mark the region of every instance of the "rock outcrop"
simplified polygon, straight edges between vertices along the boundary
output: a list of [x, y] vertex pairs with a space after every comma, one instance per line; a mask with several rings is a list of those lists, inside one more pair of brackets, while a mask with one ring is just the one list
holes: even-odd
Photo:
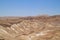
[[60, 40], [60, 16], [50, 16], [46, 17], [42, 16], [37, 16], [35, 17], [18, 17], [13, 19], [12, 17], [12, 19], [8, 19], [8, 18], [4, 20], [4, 19], [1, 20], [0, 18], [0, 39], [3, 40]]

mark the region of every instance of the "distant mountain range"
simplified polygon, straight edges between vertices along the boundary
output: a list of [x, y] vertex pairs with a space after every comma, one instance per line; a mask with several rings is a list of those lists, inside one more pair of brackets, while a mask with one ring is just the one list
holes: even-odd
[[56, 23], [54, 22], [59, 23], [60, 23], [60, 15], [48, 16], [43, 16], [45, 15], [41, 16], [34, 16], [22, 17], [0, 17], [0, 25], [4, 26], [2, 25], [9, 26], [13, 24], [18, 23], [24, 20], [38, 20], [44, 22], [51, 22], [49, 23], [53, 22]]

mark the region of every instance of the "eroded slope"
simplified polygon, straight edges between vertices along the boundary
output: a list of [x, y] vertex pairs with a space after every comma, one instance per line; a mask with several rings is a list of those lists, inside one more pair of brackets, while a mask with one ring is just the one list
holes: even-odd
[[60, 16], [47, 16], [49, 17], [41, 16], [38, 16], [34, 17], [21, 17], [23, 18], [19, 17], [16, 18], [12, 19], [14, 18], [10, 19], [8, 18], [6, 19], [0, 19], [0, 39], [9, 40], [60, 40]]

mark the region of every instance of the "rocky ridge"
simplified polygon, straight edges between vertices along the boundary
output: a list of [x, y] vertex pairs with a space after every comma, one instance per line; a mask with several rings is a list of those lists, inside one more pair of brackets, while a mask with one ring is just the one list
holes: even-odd
[[[34, 16], [34, 17], [17, 17], [15, 18], [13, 17], [13, 18], [9, 18], [9, 17], [8, 18], [4, 18], [4, 17], [2, 19], [0, 18], [0, 39], [4, 39], [4, 40], [60, 40], [60, 16], [59, 15], [55, 15], [55, 16], [47, 16], [47, 17], [46, 16]], [[13, 19], [14, 18], [14, 19]]]

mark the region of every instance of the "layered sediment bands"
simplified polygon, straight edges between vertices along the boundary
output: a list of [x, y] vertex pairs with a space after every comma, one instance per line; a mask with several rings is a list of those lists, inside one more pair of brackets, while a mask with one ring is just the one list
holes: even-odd
[[60, 17], [59, 16], [55, 17], [57, 16], [52, 17], [54, 16], [49, 17], [39, 16], [41, 17], [37, 16], [39, 17], [28, 17], [24, 18], [26, 17], [22, 18], [24, 17], [20, 18], [18, 16], [16, 20], [16, 18], [12, 19], [7, 19], [9, 20], [5, 19], [6, 20], [2, 19], [2, 21], [0, 18], [0, 39], [9, 40], [60, 40]]

